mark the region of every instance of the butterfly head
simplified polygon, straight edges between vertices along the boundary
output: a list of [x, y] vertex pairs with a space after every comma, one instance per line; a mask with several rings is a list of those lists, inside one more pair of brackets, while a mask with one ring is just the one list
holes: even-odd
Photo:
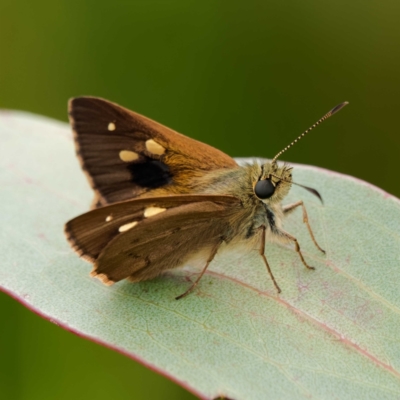
[[268, 162], [261, 166], [261, 172], [258, 179], [254, 185], [254, 194], [262, 201], [270, 203], [281, 202], [288, 193], [292, 183], [292, 168], [285, 164], [283, 166], [279, 166], [276, 162]]

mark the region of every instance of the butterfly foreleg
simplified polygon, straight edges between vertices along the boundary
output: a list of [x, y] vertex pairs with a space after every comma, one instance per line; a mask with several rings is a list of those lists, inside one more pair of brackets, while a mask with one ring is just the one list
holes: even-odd
[[305, 205], [304, 204], [302, 200], [299, 201], [285, 206], [283, 208], [284, 215], [286, 216], [288, 215], [298, 207], [300, 206], [302, 207], [303, 215], [303, 223], [305, 223], [309, 232], [311, 238], [313, 242], [318, 249], [325, 254], [325, 250], [320, 247], [316, 240], [310, 225], [309, 223], [308, 216]]
[[190, 287], [188, 290], [187, 290], [182, 294], [176, 297], [175, 299], [178, 300], [188, 295], [195, 288], [206, 271], [209, 265], [214, 258], [217, 253], [218, 250], [223, 241], [222, 237], [219, 242], [213, 247], [204, 267], [200, 274], [195, 281]]

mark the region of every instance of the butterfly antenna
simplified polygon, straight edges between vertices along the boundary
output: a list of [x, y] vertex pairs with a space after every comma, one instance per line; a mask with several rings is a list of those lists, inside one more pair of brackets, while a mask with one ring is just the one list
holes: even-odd
[[314, 124], [299, 136], [287, 146], [282, 150], [273, 158], [272, 163], [275, 163], [279, 156], [291, 147], [301, 139], [309, 132], [321, 123], [339, 111], [348, 104], [350, 103], [346, 102], [343, 102], [338, 105], [332, 109], [321, 118]]

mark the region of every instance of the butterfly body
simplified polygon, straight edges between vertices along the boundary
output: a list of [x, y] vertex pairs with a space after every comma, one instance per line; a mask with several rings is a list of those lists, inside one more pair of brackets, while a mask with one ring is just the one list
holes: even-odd
[[164, 271], [179, 267], [197, 260], [205, 265], [199, 277], [188, 291], [178, 298], [188, 294], [196, 285], [219, 250], [233, 248], [244, 245], [245, 249], [258, 249], [276, 288], [280, 291], [264, 254], [265, 240], [273, 240], [283, 243], [293, 243], [305, 266], [310, 268], [302, 256], [298, 242], [295, 238], [283, 230], [283, 221], [286, 215], [299, 206], [303, 207], [303, 218], [317, 247], [321, 250], [315, 240], [308, 222], [304, 205], [301, 201], [284, 207], [282, 201], [288, 193], [292, 184], [291, 168], [286, 165], [279, 166], [275, 159], [263, 164], [257, 162], [240, 166], [229, 156], [212, 147], [184, 136], [149, 119], [103, 99], [88, 97], [83, 97], [70, 100], [70, 120], [74, 131], [77, 155], [95, 193], [93, 205], [95, 209], [68, 222], [65, 227], [67, 238], [79, 255], [95, 265], [91, 274], [108, 285], [126, 278], [135, 282], [154, 278]]

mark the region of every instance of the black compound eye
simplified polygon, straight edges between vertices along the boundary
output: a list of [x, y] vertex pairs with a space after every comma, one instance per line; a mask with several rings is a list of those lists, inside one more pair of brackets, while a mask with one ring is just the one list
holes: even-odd
[[267, 180], [259, 180], [256, 184], [254, 190], [255, 193], [257, 197], [261, 199], [265, 199], [269, 198], [273, 195], [275, 191], [275, 187], [270, 179], [265, 179]]

